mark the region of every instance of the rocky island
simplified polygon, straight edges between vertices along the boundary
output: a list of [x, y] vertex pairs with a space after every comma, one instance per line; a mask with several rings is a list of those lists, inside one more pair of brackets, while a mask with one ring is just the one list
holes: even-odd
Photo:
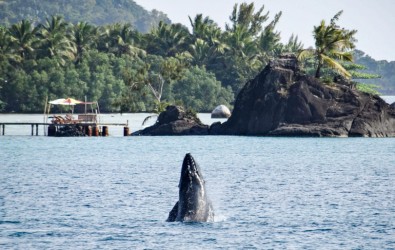
[[165, 111], [160, 114], [155, 124], [142, 130], [137, 131], [131, 135], [153, 135], [151, 136], [160, 135], [207, 135], [209, 130], [209, 126], [202, 123], [195, 114], [186, 111], [181, 107], [172, 105], [167, 107]]
[[237, 135], [264, 136], [300, 136], [323, 137], [395, 137], [395, 109], [379, 97], [356, 90], [348, 83], [340, 78], [329, 84], [324, 84], [318, 80], [301, 72], [295, 55], [285, 55], [270, 62], [256, 78], [247, 82], [238, 95], [235, 102], [234, 109], [230, 118], [224, 123], [215, 123], [210, 127], [202, 124], [198, 121], [186, 118], [173, 106], [160, 115], [156, 124], [137, 133], [141, 135]]

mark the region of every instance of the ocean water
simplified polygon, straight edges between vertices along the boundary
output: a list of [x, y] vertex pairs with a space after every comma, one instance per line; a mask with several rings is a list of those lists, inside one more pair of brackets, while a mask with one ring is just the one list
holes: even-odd
[[[125, 137], [119, 136], [80, 138], [53, 138], [42, 136], [29, 136], [29, 127], [27, 135], [12, 135], [0, 136], [0, 249], [395, 249], [395, 138], [376, 139], [366, 138], [286, 138], [222, 136], [158, 137]], [[202, 169], [206, 182], [207, 191], [215, 209], [215, 223], [166, 223], [167, 216], [178, 198], [178, 183], [183, 157], [190, 151]]]

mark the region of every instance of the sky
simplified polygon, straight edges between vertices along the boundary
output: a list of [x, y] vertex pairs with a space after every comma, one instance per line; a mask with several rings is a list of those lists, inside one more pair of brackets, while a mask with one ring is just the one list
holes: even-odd
[[349, 30], [356, 29], [358, 31], [355, 37], [358, 41], [355, 46], [364, 52], [368, 55], [377, 60], [382, 60], [395, 61], [395, 0], [285, 0], [260, 0], [250, 1], [246, 0], [242, 1], [228, 0], [133, 0], [147, 10], [155, 9], [165, 13], [173, 23], [181, 23], [190, 28], [190, 23], [188, 17], [194, 18], [197, 14], [203, 14], [203, 16], [208, 16], [216, 22], [220, 27], [224, 28], [226, 23], [230, 23], [229, 17], [235, 4], [248, 3], [255, 2], [256, 12], [263, 4], [265, 7], [264, 12], [270, 11], [271, 20], [278, 11], [282, 11], [282, 16], [277, 26], [277, 30], [281, 33], [282, 41], [286, 43], [292, 34], [298, 35], [299, 40], [303, 43], [306, 48], [314, 45], [312, 33], [313, 27], [318, 25], [324, 19], [328, 23], [333, 16], [340, 10], [344, 11], [338, 22], [339, 25]]

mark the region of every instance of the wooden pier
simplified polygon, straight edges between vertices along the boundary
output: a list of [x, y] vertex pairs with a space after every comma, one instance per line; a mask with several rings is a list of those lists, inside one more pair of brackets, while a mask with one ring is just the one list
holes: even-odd
[[[104, 136], [108, 136], [108, 126], [124, 126], [124, 136], [129, 136], [129, 131], [128, 124], [122, 123], [81, 123], [59, 124], [50, 123], [28, 122], [0, 122], [0, 135], [5, 136], [6, 126], [31, 126], [31, 136], [38, 136], [39, 126], [44, 126], [44, 130], [46, 125], [49, 133], [49, 127], [54, 128], [58, 129], [58, 128], [67, 126], [82, 127], [86, 132], [90, 128], [101, 128], [101, 134], [98, 130], [91, 133], [86, 133], [87, 136], [97, 136], [101, 135]], [[51, 137], [50, 133], [46, 134]]]

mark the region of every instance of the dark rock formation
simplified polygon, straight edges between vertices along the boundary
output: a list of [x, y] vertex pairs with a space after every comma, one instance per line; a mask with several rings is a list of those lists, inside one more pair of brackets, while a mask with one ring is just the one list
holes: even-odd
[[290, 136], [353, 136], [382, 137], [395, 136], [395, 110], [379, 97], [357, 91], [342, 80], [326, 85], [311, 77], [300, 73], [296, 57], [292, 55], [286, 55], [269, 63], [266, 67], [255, 79], [248, 82], [246, 84], [237, 96], [232, 115], [224, 124], [213, 124], [210, 130], [212, 134]]
[[131, 135], [207, 135], [209, 130], [209, 126], [205, 125], [198, 119], [196, 115], [184, 111], [183, 108], [176, 106], [168, 106], [165, 111], [160, 114], [155, 124], [142, 130], [136, 132]]

